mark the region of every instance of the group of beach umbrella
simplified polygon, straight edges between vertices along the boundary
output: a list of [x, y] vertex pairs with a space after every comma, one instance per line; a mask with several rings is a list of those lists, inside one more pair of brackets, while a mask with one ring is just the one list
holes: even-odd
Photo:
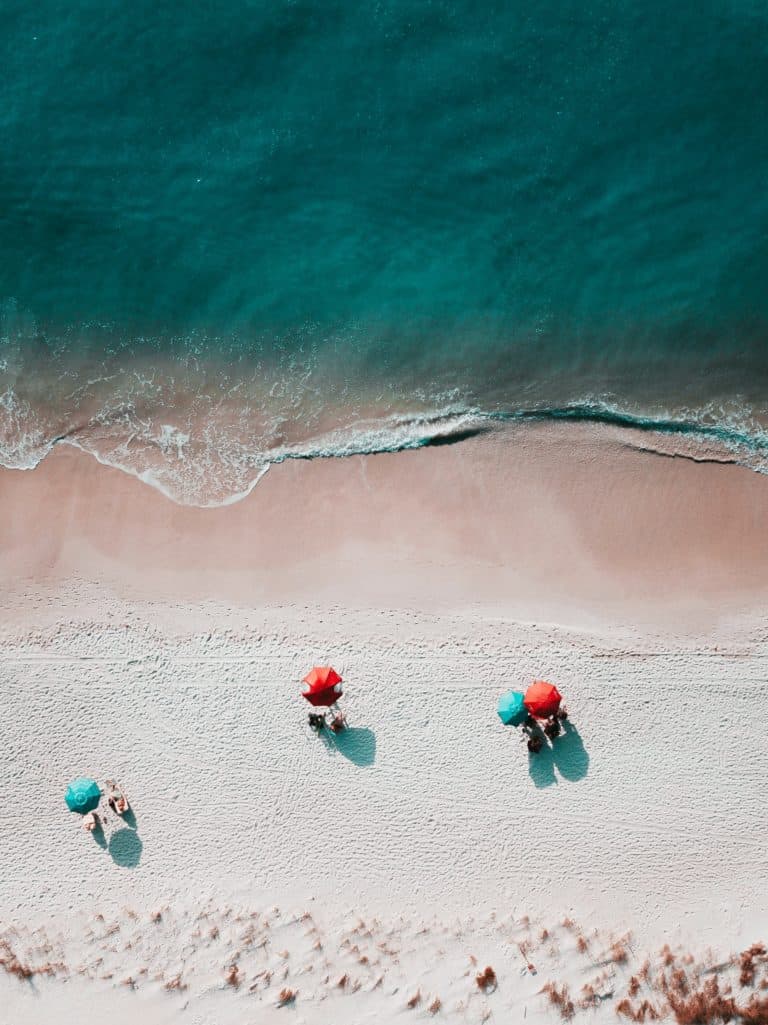
[[557, 714], [561, 704], [562, 698], [556, 687], [550, 683], [541, 680], [532, 682], [525, 693], [518, 691], [510, 691], [502, 696], [498, 701], [497, 712], [502, 722], [506, 725], [521, 726], [525, 724], [530, 716], [536, 719], [546, 720]]
[[[342, 695], [342, 677], [330, 666], [313, 668], [304, 679], [303, 696], [312, 706], [331, 708]], [[99, 804], [102, 792], [97, 782], [90, 778], [83, 777], [73, 780], [69, 785], [65, 794], [65, 802], [70, 811], [83, 815], [95, 811]]]
[[[534, 681], [525, 693], [513, 690], [503, 695], [498, 701], [497, 712], [504, 725], [523, 726], [531, 715], [535, 719], [547, 719], [557, 714], [562, 700], [556, 686], [544, 681]], [[303, 679], [302, 695], [314, 707], [332, 708], [342, 695], [342, 677], [330, 666], [313, 668]], [[69, 810], [84, 815], [96, 809], [101, 797], [101, 789], [95, 780], [83, 777], [71, 782], [65, 794], [65, 801]]]
[[[506, 725], [520, 726], [526, 723], [530, 715], [535, 719], [545, 720], [557, 714], [560, 708], [562, 697], [554, 684], [539, 680], [533, 682], [524, 693], [519, 691], [509, 691], [498, 700], [497, 711], [502, 722]], [[332, 707], [342, 695], [342, 678], [331, 666], [313, 667], [303, 680], [302, 696], [314, 707]]]

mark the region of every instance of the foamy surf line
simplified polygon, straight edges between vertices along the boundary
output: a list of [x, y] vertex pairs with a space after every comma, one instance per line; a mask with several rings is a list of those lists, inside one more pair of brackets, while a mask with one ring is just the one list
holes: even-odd
[[[29, 470], [36, 468], [58, 446], [70, 446], [95, 458], [100, 464], [125, 472], [157, 490], [176, 504], [208, 508], [222, 507], [233, 504], [246, 498], [272, 466], [291, 460], [327, 459], [400, 452], [434, 445], [458, 443], [492, 428], [486, 416], [474, 412], [438, 413], [431, 416], [402, 416], [378, 422], [364, 421], [352, 428], [337, 428], [307, 442], [252, 452], [244, 445], [233, 461], [231, 453], [206, 453], [206, 459], [196, 473], [185, 449], [189, 434], [181, 438], [163, 423], [154, 435], [142, 440], [152, 442], [155, 453], [164, 456], [161, 466], [155, 468], [132, 464], [128, 458], [131, 438], [113, 445], [110, 454], [101, 451], [88, 436], [88, 424], [44, 441], [34, 435], [30, 442], [24, 436], [0, 455], [0, 464], [8, 469]], [[230, 470], [230, 492], [213, 499], [206, 499], [202, 493], [206, 482], [201, 470], [211, 470], [217, 454], [220, 458], [219, 468]]]
[[[733, 464], [761, 473], [768, 473], [768, 433], [746, 413], [714, 422], [709, 413], [683, 418], [648, 417], [600, 401], [506, 411], [471, 409], [438, 411], [430, 415], [400, 415], [333, 429], [303, 442], [259, 450], [249, 441], [231, 443], [230, 450], [218, 450], [208, 442], [201, 446], [197, 460], [190, 452], [191, 433], [184, 433], [168, 424], [146, 425], [140, 441], [154, 458], [154, 465], [147, 465], [135, 449], [136, 431], [125, 437], [110, 438], [107, 452], [103, 437], [88, 436], [94, 425], [86, 423], [47, 439], [35, 428], [14, 431], [13, 417], [7, 417], [6, 442], [0, 453], [0, 465], [10, 469], [34, 469], [59, 445], [68, 445], [91, 456], [101, 464], [135, 477], [179, 505], [206, 508], [226, 507], [247, 498], [271, 467], [292, 460], [336, 459], [407, 451], [434, 446], [457, 444], [505, 428], [535, 424], [590, 424], [627, 431], [627, 443], [638, 450], [664, 456]], [[657, 445], [646, 444], [631, 436], [637, 433], [657, 439]]]

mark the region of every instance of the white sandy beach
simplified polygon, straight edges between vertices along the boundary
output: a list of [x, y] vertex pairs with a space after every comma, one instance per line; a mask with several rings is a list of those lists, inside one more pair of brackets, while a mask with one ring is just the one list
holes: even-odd
[[[746, 1002], [767, 975], [763, 962], [747, 987], [730, 959], [765, 938], [768, 912], [765, 882], [768, 829], [768, 620], [768, 479], [741, 468], [634, 450], [631, 435], [597, 428], [530, 429], [402, 455], [285, 464], [272, 469], [247, 500], [222, 509], [178, 507], [142, 483], [63, 446], [34, 471], [1, 473], [2, 690], [0, 926], [5, 942], [0, 987], [2, 1025], [108, 1017], [114, 1022], [248, 1022], [363, 1023], [416, 1018], [468, 1022], [558, 1021], [563, 1013], [615, 1022], [622, 999], [672, 1013], [657, 973], [677, 967], [695, 981], [716, 978]], [[550, 751], [530, 757], [517, 731], [502, 727], [494, 711], [498, 694], [536, 678], [553, 680], [566, 697], [571, 725]], [[104, 848], [83, 832], [62, 801], [67, 781], [80, 774], [121, 780], [135, 809], [135, 829], [111, 819]], [[311, 665], [331, 663], [344, 675], [349, 732], [327, 742], [309, 732], [298, 682]], [[484, 991], [474, 978], [490, 964], [499, 984]]]

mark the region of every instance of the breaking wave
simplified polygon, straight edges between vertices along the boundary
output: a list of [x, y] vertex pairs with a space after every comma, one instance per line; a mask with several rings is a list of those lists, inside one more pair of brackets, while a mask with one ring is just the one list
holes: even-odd
[[579, 423], [615, 428], [626, 443], [665, 455], [732, 463], [768, 474], [768, 431], [748, 410], [717, 410], [679, 411], [673, 416], [649, 416], [627, 411], [602, 400], [508, 410], [450, 407], [431, 412], [401, 413], [358, 418], [287, 441], [284, 425], [255, 433], [241, 417], [188, 417], [183, 425], [157, 421], [127, 406], [72, 421], [63, 429], [8, 389], [0, 397], [0, 465], [12, 469], [34, 469], [56, 446], [69, 444], [107, 465], [134, 476], [178, 504], [202, 507], [230, 505], [248, 496], [271, 467], [290, 460], [324, 459], [401, 452], [433, 446], [457, 444], [484, 433], [528, 424]]

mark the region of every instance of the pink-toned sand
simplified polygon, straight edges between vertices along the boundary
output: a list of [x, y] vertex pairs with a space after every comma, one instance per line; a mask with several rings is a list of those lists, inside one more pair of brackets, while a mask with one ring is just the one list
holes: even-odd
[[62, 445], [37, 470], [0, 473], [0, 566], [7, 591], [75, 577], [108, 582], [121, 593], [157, 598], [212, 599], [248, 606], [264, 602], [309, 600], [428, 609], [473, 607], [498, 608], [527, 620], [547, 617], [575, 624], [599, 618], [628, 623], [666, 618], [671, 609], [701, 625], [763, 602], [768, 591], [768, 478], [737, 467], [639, 453], [626, 446], [627, 435], [599, 427], [523, 427], [449, 446], [375, 457], [289, 462], [272, 468], [249, 498], [228, 507], [207, 510], [177, 506], [149, 486]]

